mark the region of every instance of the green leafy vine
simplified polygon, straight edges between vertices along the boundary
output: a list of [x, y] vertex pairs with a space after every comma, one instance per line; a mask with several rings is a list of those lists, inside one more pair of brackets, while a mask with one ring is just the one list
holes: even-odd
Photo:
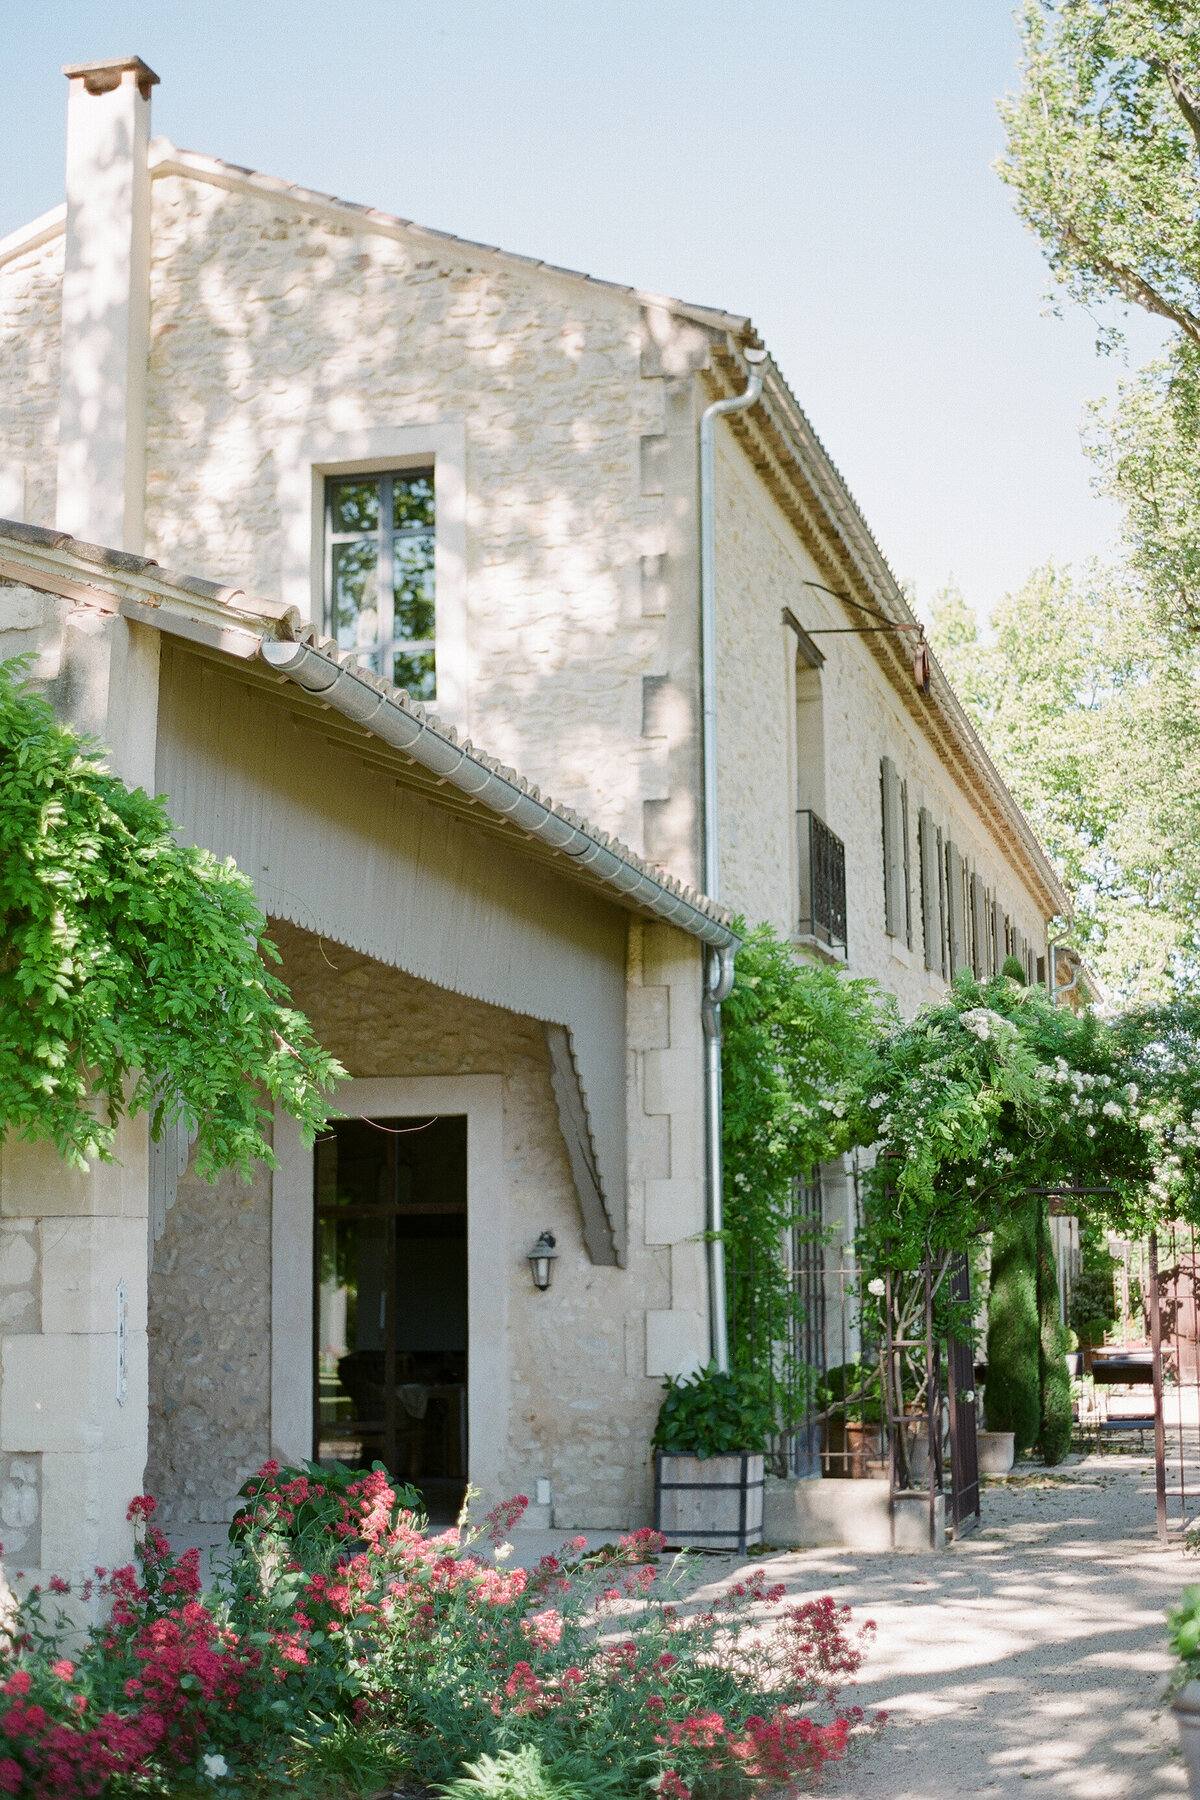
[[265, 957], [278, 961], [249, 881], [231, 862], [177, 842], [162, 803], [126, 786], [102, 767], [99, 750], [62, 725], [25, 683], [23, 665], [6, 663], [0, 669], [0, 1133], [47, 1140], [73, 1166], [111, 1156], [121, 1114], [150, 1111], [154, 1130], [178, 1118], [198, 1134], [197, 1168], [206, 1177], [227, 1166], [246, 1172], [259, 1160], [271, 1161], [268, 1100], [278, 1101], [311, 1135], [327, 1118], [326, 1090], [343, 1071], [320, 1047]]

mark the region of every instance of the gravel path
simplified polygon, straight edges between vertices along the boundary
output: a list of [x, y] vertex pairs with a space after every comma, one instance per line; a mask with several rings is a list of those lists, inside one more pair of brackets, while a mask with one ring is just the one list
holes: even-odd
[[[820, 1791], [827, 1800], [945, 1800], [964, 1795], [1010, 1800], [1167, 1800], [1187, 1793], [1173, 1718], [1161, 1699], [1171, 1664], [1164, 1642], [1163, 1613], [1188, 1581], [1200, 1581], [1200, 1557], [1155, 1546], [1153, 1472], [1150, 1458], [1109, 1453], [986, 1485], [981, 1529], [941, 1555], [815, 1551], [772, 1556], [768, 1567], [799, 1598], [833, 1592], [879, 1626], [875, 1644], [863, 1669], [858, 1697], [866, 1709], [886, 1708], [890, 1725], [852, 1764], [829, 1768]], [[1171, 1512], [1174, 1541], [1180, 1537], [1178, 1495]], [[1200, 1466], [1188, 1469], [1193, 1492], [1200, 1486]]]

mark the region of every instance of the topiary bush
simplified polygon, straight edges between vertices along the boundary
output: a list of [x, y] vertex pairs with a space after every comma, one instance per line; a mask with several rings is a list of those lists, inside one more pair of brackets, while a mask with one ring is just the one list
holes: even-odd
[[1009, 1206], [999, 1217], [993, 1234], [985, 1396], [986, 1419], [989, 1430], [1013, 1432], [1017, 1453], [1033, 1448], [1041, 1431], [1041, 1341], [1036, 1268], [1037, 1242], [1037, 1201], [1031, 1198]]
[[1049, 1466], [1060, 1462], [1069, 1453], [1074, 1425], [1070, 1378], [1065, 1359], [1067, 1334], [1059, 1315], [1057, 1268], [1045, 1201], [1034, 1200], [1038, 1221], [1037, 1244], [1037, 1281], [1040, 1322], [1039, 1337], [1040, 1425], [1036, 1447]]

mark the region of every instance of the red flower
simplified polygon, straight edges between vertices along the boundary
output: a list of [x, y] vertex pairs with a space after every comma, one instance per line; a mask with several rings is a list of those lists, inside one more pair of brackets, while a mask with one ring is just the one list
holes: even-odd
[[21, 1767], [14, 1759], [7, 1757], [0, 1761], [0, 1791], [10, 1794], [17, 1794], [20, 1790], [24, 1779]]

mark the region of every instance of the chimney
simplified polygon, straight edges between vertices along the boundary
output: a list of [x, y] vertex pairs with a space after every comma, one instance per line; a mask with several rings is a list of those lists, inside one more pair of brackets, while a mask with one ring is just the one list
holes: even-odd
[[62, 291], [62, 370], [56, 523], [59, 528], [85, 540], [138, 554], [144, 549], [146, 371], [149, 335], [150, 207], [148, 157], [151, 88], [160, 79], [138, 57], [66, 66], [69, 88], [67, 122], [65, 258]]

